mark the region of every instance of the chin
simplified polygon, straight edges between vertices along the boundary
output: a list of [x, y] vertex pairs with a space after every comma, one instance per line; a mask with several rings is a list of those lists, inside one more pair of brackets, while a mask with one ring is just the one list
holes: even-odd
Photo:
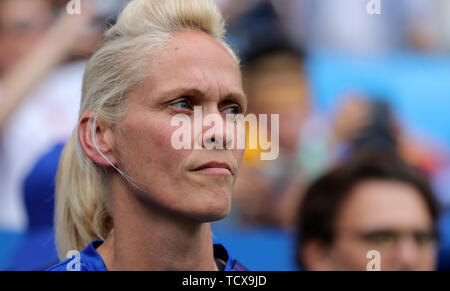
[[220, 198], [216, 196], [210, 199], [199, 201], [199, 205], [201, 205], [201, 209], [197, 209], [196, 213], [197, 213], [196, 217], [198, 221], [205, 223], [210, 222], [214, 222], [223, 219], [228, 216], [231, 210], [231, 196], [227, 194], [228, 195], [221, 195]]
[[217, 205], [213, 207], [209, 207], [209, 208], [204, 210], [201, 214], [198, 215], [198, 220], [205, 223], [209, 222], [213, 222], [221, 220], [225, 218], [229, 215], [231, 208], [232, 207], [228, 204], [226, 205]]
[[228, 212], [226, 213], [210, 213], [199, 215], [195, 217], [195, 221], [199, 222], [200, 223], [210, 223], [218, 221], [223, 219], [228, 216]]

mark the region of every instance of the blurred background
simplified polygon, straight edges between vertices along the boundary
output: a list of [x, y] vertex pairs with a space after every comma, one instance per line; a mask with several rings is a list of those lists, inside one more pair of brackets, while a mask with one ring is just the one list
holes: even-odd
[[[384, 232], [366, 236], [366, 245], [360, 244], [360, 248], [377, 249], [388, 245], [399, 256], [384, 264], [400, 269], [450, 269], [450, 106], [450, 0], [380, 0], [380, 14], [370, 14], [367, 8], [369, 0], [217, 0], [228, 22], [228, 41], [241, 57], [245, 90], [249, 100], [249, 113], [280, 114], [280, 157], [274, 161], [259, 160], [261, 149], [247, 150], [234, 192], [232, 213], [224, 220], [213, 224], [214, 241], [223, 243], [235, 257], [251, 270], [286, 270], [315, 269], [298, 263], [299, 256], [318, 257], [316, 261], [346, 256], [334, 239], [324, 248], [301, 248], [298, 242], [305, 224], [316, 225], [322, 222], [300, 220], [304, 195], [311, 195], [314, 185], [335, 168], [345, 172], [355, 156], [364, 151], [378, 152], [372, 158], [374, 163], [385, 153], [394, 153], [417, 178], [429, 185], [440, 210], [435, 220], [431, 206], [413, 210], [413, 204], [427, 205], [414, 189], [399, 203], [395, 188], [374, 187], [371, 192], [382, 191], [383, 203], [396, 208], [389, 216], [379, 200], [364, 200], [365, 195], [348, 188], [349, 197], [335, 206], [335, 222], [346, 210], [357, 221], [368, 221], [381, 227]], [[69, 15], [65, 10], [68, 0], [0, 0], [0, 270], [24, 270], [45, 269], [58, 261], [54, 245], [53, 228], [54, 181], [59, 155], [77, 120], [84, 66], [101, 39], [105, 28], [112, 24], [126, 0], [84, 1], [80, 15]], [[363, 205], [372, 207], [378, 215], [369, 217], [368, 212], [350, 212], [350, 197], [361, 197]], [[376, 181], [389, 180], [414, 185], [403, 179], [375, 175]], [[338, 225], [331, 224], [334, 238], [339, 234]], [[420, 241], [421, 232], [428, 239]], [[354, 268], [348, 259], [348, 269]]]

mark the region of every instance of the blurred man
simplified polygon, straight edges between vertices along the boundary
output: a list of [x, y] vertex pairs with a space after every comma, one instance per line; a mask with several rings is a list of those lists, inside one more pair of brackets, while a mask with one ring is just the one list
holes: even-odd
[[[309, 92], [308, 85], [303, 68], [302, 56], [293, 50], [281, 48], [275, 48], [271, 51], [262, 53], [246, 63], [244, 71], [244, 85], [249, 101], [249, 112], [257, 114], [279, 114], [279, 157], [273, 161], [260, 161], [261, 143], [258, 149], [247, 149], [241, 169], [240, 176], [237, 180], [234, 194], [236, 206], [240, 211], [243, 223], [283, 226], [290, 226], [294, 223], [296, 209], [289, 206], [298, 205], [297, 189], [302, 183], [300, 166], [297, 159], [300, 133], [302, 125], [308, 116], [309, 104]], [[257, 131], [249, 131], [248, 136], [249, 140], [258, 141]], [[272, 132], [269, 121], [267, 131]]]
[[435, 270], [437, 262], [437, 246], [436, 223], [438, 215], [437, 205], [429, 185], [392, 153], [371, 151], [359, 154], [343, 165], [335, 169], [315, 182], [306, 193], [299, 212], [299, 234], [298, 259], [301, 266], [307, 270], [366, 270], [371, 260], [367, 258], [368, 251], [374, 250], [380, 252], [380, 270]]

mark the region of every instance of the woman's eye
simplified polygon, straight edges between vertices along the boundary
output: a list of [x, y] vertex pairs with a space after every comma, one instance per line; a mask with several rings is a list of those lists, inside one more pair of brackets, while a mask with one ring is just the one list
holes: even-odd
[[182, 100], [175, 102], [170, 105], [179, 109], [186, 110], [188, 110], [192, 109], [192, 106], [190, 102], [186, 100]]
[[229, 107], [224, 110], [225, 115], [226, 114], [230, 114], [235, 115], [242, 113], [242, 111], [240, 107], [236, 105], [236, 106]]

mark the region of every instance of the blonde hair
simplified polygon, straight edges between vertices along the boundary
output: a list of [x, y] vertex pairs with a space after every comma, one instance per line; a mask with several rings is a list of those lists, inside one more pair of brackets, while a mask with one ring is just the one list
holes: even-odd
[[[130, 90], [141, 83], [146, 77], [148, 63], [142, 60], [148, 60], [177, 32], [184, 30], [196, 30], [205, 32], [221, 43], [230, 52], [238, 63], [237, 57], [224, 41], [225, 23], [220, 11], [213, 0], [131, 0], [121, 13], [116, 24], [107, 31], [103, 41], [89, 61], [84, 73], [80, 114], [90, 111], [95, 112], [97, 117], [111, 125], [117, 124], [123, 114], [123, 104]], [[68, 251], [84, 249], [92, 240], [105, 240], [113, 230], [113, 224], [111, 190], [105, 168], [95, 163], [87, 157], [79, 141], [77, 125], [62, 154], [57, 174], [55, 223], [56, 227], [56, 240], [60, 259], [64, 260]]]

